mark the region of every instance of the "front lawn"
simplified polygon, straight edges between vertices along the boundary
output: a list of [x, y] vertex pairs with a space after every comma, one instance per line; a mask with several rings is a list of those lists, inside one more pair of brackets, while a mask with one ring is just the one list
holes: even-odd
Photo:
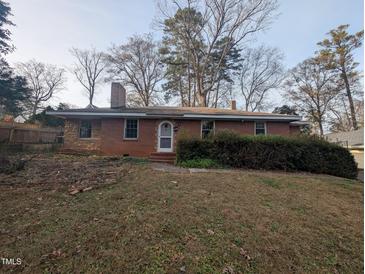
[[41, 155], [34, 158], [26, 164], [25, 169], [14, 174], [0, 174], [0, 258], [21, 258], [23, 264], [16, 266], [0, 266], [0, 271], [32, 273], [301, 273], [307, 272], [338, 273], [363, 273], [363, 185], [357, 181], [322, 175], [252, 171], [225, 173], [168, 173], [154, 170], [145, 162], [112, 158]]

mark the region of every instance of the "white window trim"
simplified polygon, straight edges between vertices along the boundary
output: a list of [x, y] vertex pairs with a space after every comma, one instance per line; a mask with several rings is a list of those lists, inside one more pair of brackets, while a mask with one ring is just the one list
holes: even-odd
[[84, 140], [89, 140], [94, 139], [93, 136], [93, 127], [92, 120], [90, 120], [91, 128], [91, 136], [89, 137], [80, 137], [81, 129], [81, 123], [84, 121], [90, 121], [85, 119], [81, 119], [79, 120], [78, 135], [79, 139]]
[[[158, 128], [158, 141], [157, 139], [158, 144], [157, 151], [160, 152], [173, 152], [174, 148], [174, 124], [172, 122], [168, 121], [163, 121], [159, 123]], [[169, 123], [171, 127], [171, 149], [165, 149], [160, 147], [161, 131], [161, 125], [165, 123]], [[166, 135], [165, 137], [167, 137]]]
[[[124, 121], [123, 137], [124, 140], [138, 140], [139, 138], [139, 119], [131, 118], [125, 118]], [[137, 137], [135, 138], [127, 138], [126, 135], [126, 128], [127, 120], [137, 120]]]
[[262, 121], [258, 122], [255, 121], [254, 126], [254, 135], [257, 136], [262, 135], [262, 134], [257, 135], [256, 132], [256, 124], [259, 123], [263, 123], [264, 125], [265, 134], [264, 135], [265, 137], [267, 134], [267, 123], [265, 122], [260, 122]]
[[200, 135], [201, 139], [203, 139], [203, 133], [202, 135], [203, 125], [203, 121], [213, 121], [213, 136], [215, 133], [215, 120], [210, 120], [204, 119], [206, 120], [201, 120], [201, 124]]

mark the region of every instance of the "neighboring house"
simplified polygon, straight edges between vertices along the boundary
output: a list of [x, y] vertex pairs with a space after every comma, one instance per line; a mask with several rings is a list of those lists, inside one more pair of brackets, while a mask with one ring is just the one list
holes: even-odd
[[126, 107], [126, 90], [118, 83], [112, 83], [111, 94], [111, 108], [96, 108], [74, 109], [47, 112], [47, 114], [58, 116], [65, 119], [64, 140], [64, 150], [86, 151], [109, 155], [125, 155], [145, 157], [159, 153], [165, 154], [175, 152], [176, 139], [182, 134], [202, 138], [223, 130], [231, 130], [243, 135], [257, 135], [261, 134], [289, 136], [300, 132], [301, 116], [254, 112], [247, 112], [235, 110], [235, 101], [232, 102], [233, 109], [219, 109], [195, 107]]
[[348, 148], [352, 154], [353, 154], [355, 159], [358, 164], [358, 168], [363, 169], [364, 167], [364, 129], [362, 128], [357, 130], [346, 132], [341, 132], [326, 134], [325, 137], [326, 140], [332, 143], [335, 143], [344, 147]]

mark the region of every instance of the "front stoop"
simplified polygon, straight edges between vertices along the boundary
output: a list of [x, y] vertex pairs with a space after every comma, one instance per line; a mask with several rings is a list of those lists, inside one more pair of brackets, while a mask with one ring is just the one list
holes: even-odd
[[175, 162], [176, 157], [176, 153], [172, 152], [153, 152], [155, 153], [151, 153], [149, 158], [151, 162], [165, 163], [174, 164]]

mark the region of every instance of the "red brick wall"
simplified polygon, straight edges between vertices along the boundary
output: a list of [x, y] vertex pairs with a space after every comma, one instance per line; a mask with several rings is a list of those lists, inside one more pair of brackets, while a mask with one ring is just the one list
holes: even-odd
[[300, 133], [300, 126], [291, 126], [289, 127], [290, 135], [299, 135]]
[[201, 137], [201, 121], [199, 120], [176, 120], [175, 123], [176, 128], [177, 126], [178, 131], [176, 132], [177, 138], [174, 139], [180, 138], [178, 137], [180, 136], [187, 136], [199, 138]]
[[102, 153], [110, 155], [118, 155], [129, 154], [130, 156], [134, 156], [145, 157], [156, 151], [157, 130], [158, 125], [157, 120], [147, 120], [139, 119], [139, 135], [137, 140], [123, 140], [124, 130], [124, 119], [115, 118], [117, 119], [102, 119], [101, 136], [102, 136], [101, 149]]
[[215, 132], [218, 132], [224, 130], [228, 130], [236, 132], [243, 135], [253, 135], [254, 133], [254, 122], [250, 121], [215, 121]]
[[64, 136], [64, 149], [80, 150], [95, 151], [100, 151], [101, 120], [92, 120], [92, 138], [82, 139], [79, 138], [79, 132], [80, 120], [76, 119], [69, 119], [65, 121]]
[[[181, 136], [187, 136], [200, 138], [201, 134], [201, 120], [179, 120], [157, 119], [139, 119], [139, 135], [137, 140], [126, 140], [123, 138], [124, 128], [124, 118], [107, 118], [109, 119], [93, 120], [93, 129], [92, 138], [88, 139], [78, 139], [79, 129], [79, 120], [67, 120], [65, 127], [65, 148], [80, 150], [100, 150], [103, 154], [112, 155], [120, 155], [127, 154], [131, 156], [147, 157], [152, 153], [157, 151], [158, 143], [158, 126], [163, 121], [169, 121], [173, 123], [174, 129], [173, 139], [175, 149], [176, 140]], [[255, 133], [254, 122], [250, 121], [215, 121], [215, 133], [224, 130], [231, 130], [244, 135], [252, 135]], [[267, 122], [267, 133], [274, 135], [282, 135], [287, 136], [292, 134], [288, 123], [278, 122]]]
[[172, 123], [174, 127], [173, 140], [175, 149], [176, 141], [180, 135], [184, 135], [200, 137], [200, 121], [157, 119], [139, 119], [139, 135], [137, 140], [127, 140], [123, 139], [124, 123], [124, 118], [119, 119], [102, 119], [101, 136], [102, 136], [101, 147], [101, 151], [106, 154], [111, 155], [119, 155], [128, 154], [131, 156], [148, 157], [152, 152], [157, 152], [158, 144], [158, 128], [160, 123], [164, 121], [168, 121]]
[[267, 122], [266, 124], [267, 134], [270, 135], [275, 135], [288, 136], [290, 135], [289, 124], [290, 123], [282, 122]]

